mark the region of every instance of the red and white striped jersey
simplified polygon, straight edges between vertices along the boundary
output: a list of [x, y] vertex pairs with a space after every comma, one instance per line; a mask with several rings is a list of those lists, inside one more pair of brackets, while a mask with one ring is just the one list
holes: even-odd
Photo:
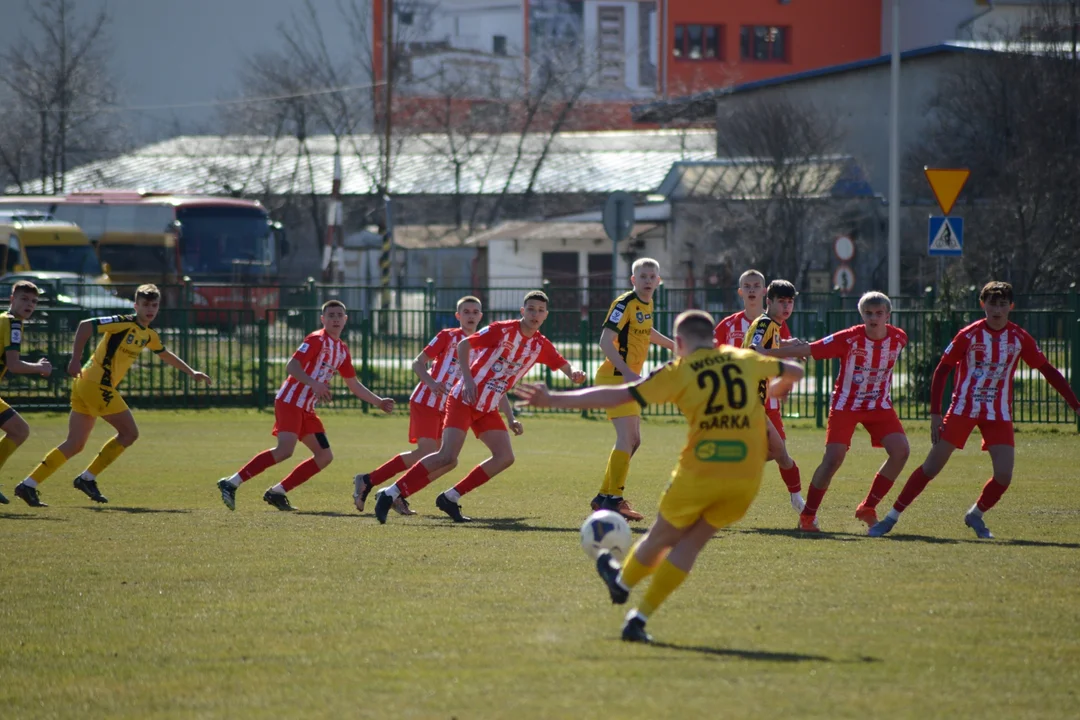
[[744, 338], [750, 327], [752, 319], [748, 317], [744, 310], [724, 318], [717, 324], [714, 330], [714, 346], [727, 345], [738, 347], [742, 347]]
[[1013, 377], [1018, 362], [1021, 358], [1034, 370], [1048, 363], [1046, 358], [1031, 335], [1011, 321], [1001, 330], [994, 332], [983, 319], [964, 327], [954, 338], [943, 354], [942, 363], [958, 366], [952, 403], [949, 412], [976, 419], [1012, 421]]
[[[477, 398], [473, 406], [480, 412], [496, 411], [500, 398], [511, 388], [538, 362], [558, 371], [568, 363], [548, 339], [538, 332], [527, 338], [520, 333], [520, 320], [509, 320], [492, 323], [470, 337], [471, 354], [469, 371], [477, 385]], [[461, 397], [462, 382], [457, 382], [452, 391], [452, 395], [457, 398]]]
[[456, 353], [457, 344], [466, 337], [465, 331], [459, 327], [441, 330], [422, 351], [432, 362], [429, 372], [433, 380], [444, 387], [443, 394], [436, 394], [422, 382], [417, 384], [410, 398], [410, 402], [442, 410], [445, 406], [446, 398], [461, 375]]
[[[305, 373], [317, 381], [328, 384], [337, 372], [344, 378], [352, 378], [357, 376], [349, 351], [345, 343], [328, 335], [324, 329], [309, 334], [291, 358], [299, 360]], [[289, 374], [280, 388], [275, 399], [282, 402], [295, 405], [309, 412], [314, 410], [316, 398], [310, 387], [301, 383]]]
[[891, 409], [891, 383], [894, 365], [908, 340], [905, 331], [888, 324], [886, 336], [881, 341], [868, 338], [864, 325], [857, 325], [826, 337], [811, 344], [811, 352], [814, 359], [841, 359], [840, 370], [835, 383], [830, 407], [832, 411], [866, 411]]

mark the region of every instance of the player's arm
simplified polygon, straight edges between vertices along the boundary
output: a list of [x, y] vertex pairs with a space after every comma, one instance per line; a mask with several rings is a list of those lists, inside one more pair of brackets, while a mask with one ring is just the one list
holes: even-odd
[[1068, 404], [1075, 413], [1080, 414], [1080, 402], [1063, 375], [1045, 356], [1034, 339], [1024, 331], [1021, 336], [1021, 357], [1029, 367], [1037, 370]]
[[675, 351], [675, 343], [673, 339], [666, 336], [654, 328], [651, 328], [650, 333], [650, 342], [672, 351]]
[[799, 340], [781, 340], [781, 346], [777, 348], [768, 350], [757, 347], [752, 348], [765, 356], [780, 358], [806, 358], [812, 356], [812, 344]]
[[803, 379], [805, 372], [801, 365], [788, 361], [781, 360], [779, 363], [780, 367], [780, 374], [770, 383], [768, 394], [772, 397], [780, 399], [784, 399], [797, 383]]
[[616, 347], [615, 342], [618, 332], [610, 327], [605, 325], [600, 338], [599, 345], [604, 355], [607, 359], [621, 375], [628, 381], [635, 381], [640, 377], [630, 369]]
[[936, 444], [940, 438], [943, 421], [941, 408], [946, 382], [954, 367], [966, 351], [968, 340], [963, 337], [957, 337], [947, 348], [933, 373], [930, 388], [930, 408], [931, 440], [932, 444]]
[[557, 369], [561, 372], [575, 384], [583, 384], [587, 378], [586, 374], [580, 370], [575, 370], [569, 361], [567, 361]]
[[77, 378], [80, 374], [82, 365], [81, 360], [86, 345], [92, 335], [94, 334], [97, 323], [96, 319], [87, 319], [80, 322], [76, 331], [73, 342], [71, 359], [68, 368], [68, 374], [72, 377]]
[[617, 407], [633, 400], [628, 386], [601, 386], [562, 392], [551, 392], [543, 382], [536, 384], [520, 384], [514, 392], [524, 400], [526, 404], [535, 407], [546, 407], [564, 409], [601, 409]]
[[356, 397], [365, 402], [380, 408], [385, 413], [390, 413], [394, 410], [395, 401], [391, 398], [378, 396], [360, 382], [357, 377], [353, 376], [344, 378], [344, 382], [349, 389]]
[[471, 336], [463, 339], [458, 343], [455, 349], [458, 365], [462, 369], [460, 380], [462, 384], [461, 398], [466, 404], [470, 404], [475, 401], [477, 393], [477, 387], [469, 366], [469, 358], [472, 347]]
[[437, 395], [444, 393], [445, 389], [442, 385], [435, 381], [428, 370], [430, 357], [423, 351], [413, 360], [412, 369], [419, 379], [421, 383]]
[[29, 363], [21, 360], [20, 349], [7, 349], [5, 352], [5, 360], [8, 371], [17, 374], [39, 374], [45, 377], [49, 376], [52, 372], [52, 368], [51, 364], [47, 358], [43, 358], [35, 363]]
[[166, 364], [190, 376], [197, 382], [202, 382], [208, 385], [212, 385], [212, 380], [207, 374], [193, 369], [183, 360], [168, 350], [163, 349], [157, 352], [159, 358]]
[[300, 359], [294, 356], [290, 360], [286, 366], [286, 371], [288, 375], [294, 378], [303, 385], [310, 387], [318, 399], [323, 400], [328, 400], [332, 397], [328, 384], [317, 381], [304, 371], [303, 364]]
[[505, 393], [500, 398], [498, 405], [500, 410], [505, 416], [507, 425], [516, 436], [520, 436], [524, 431], [522, 423], [516, 419], [511, 402]]

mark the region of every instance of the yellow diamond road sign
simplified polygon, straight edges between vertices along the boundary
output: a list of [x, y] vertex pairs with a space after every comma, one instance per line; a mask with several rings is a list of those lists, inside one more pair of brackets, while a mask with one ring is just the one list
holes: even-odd
[[924, 167], [924, 172], [940, 207], [945, 215], [949, 214], [970, 175], [970, 169], [945, 169]]

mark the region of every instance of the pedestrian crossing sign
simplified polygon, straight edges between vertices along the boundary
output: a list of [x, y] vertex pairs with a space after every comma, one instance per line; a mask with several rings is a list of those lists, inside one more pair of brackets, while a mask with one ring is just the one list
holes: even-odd
[[963, 218], [955, 217], [940, 217], [930, 216], [928, 227], [928, 255], [933, 256], [961, 256], [963, 252]]

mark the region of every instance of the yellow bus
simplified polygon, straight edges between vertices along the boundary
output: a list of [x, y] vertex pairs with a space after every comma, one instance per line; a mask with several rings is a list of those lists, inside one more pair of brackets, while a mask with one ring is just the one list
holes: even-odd
[[76, 273], [98, 281], [106, 273], [86, 234], [75, 223], [49, 219], [27, 219], [14, 215], [0, 221], [0, 262], [4, 273], [34, 271], [67, 272]]

